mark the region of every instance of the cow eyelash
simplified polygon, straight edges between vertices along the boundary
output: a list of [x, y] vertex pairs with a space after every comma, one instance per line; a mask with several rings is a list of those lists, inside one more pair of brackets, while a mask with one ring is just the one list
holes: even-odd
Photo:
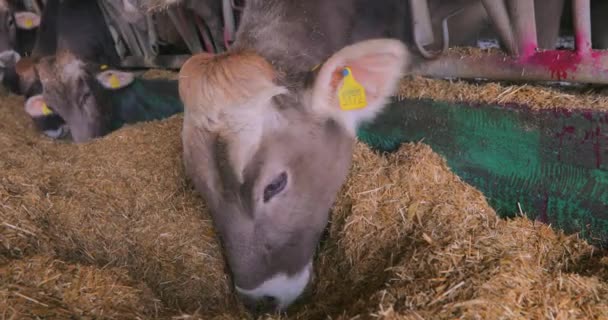
[[263, 197], [264, 203], [265, 203], [284, 190], [287, 184], [287, 177], [288, 179], [287, 173], [283, 172], [277, 176], [273, 181], [264, 188], [264, 192]]

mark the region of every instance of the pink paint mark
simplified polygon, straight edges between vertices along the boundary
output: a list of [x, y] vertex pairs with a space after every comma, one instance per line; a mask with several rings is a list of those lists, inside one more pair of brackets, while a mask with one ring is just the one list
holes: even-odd
[[602, 161], [602, 132], [599, 126], [594, 129], [589, 130], [585, 132], [585, 135], [583, 143], [590, 142], [592, 146], [595, 158], [596, 168], [600, 168]]
[[561, 154], [564, 138], [567, 135], [571, 135], [575, 134], [575, 127], [573, 126], [564, 126], [561, 132], [556, 134], [556, 137], [559, 138], [559, 148], [557, 158], [558, 156], [558, 161], [561, 161]]
[[602, 158], [601, 149], [601, 132], [600, 127], [596, 127], [595, 137], [595, 141], [593, 144], [594, 151], [596, 159], [596, 168], [600, 168]]
[[543, 66], [549, 70], [553, 79], [559, 80], [566, 80], [570, 72], [576, 72], [578, 66], [582, 59], [580, 55], [573, 51], [559, 50], [552, 50], [548, 51], [538, 52], [527, 59], [527, 63]]
[[523, 47], [523, 52], [521, 52], [520, 57], [520, 61], [524, 61], [535, 54], [538, 47], [537, 43], [533, 41], [527, 41]]
[[557, 118], [564, 118], [562, 117], [570, 118], [574, 113], [574, 111], [572, 110], [567, 109], [563, 108], [555, 108], [553, 112]]
[[591, 50], [589, 56], [593, 66], [599, 71], [603, 71], [604, 72], [608, 71], [608, 70], [605, 65], [602, 64], [602, 57], [606, 55], [606, 51], [602, 52], [597, 50]]
[[565, 134], [573, 134], [575, 131], [575, 127], [573, 126], [564, 126], [563, 130], [561, 131]]
[[575, 37], [575, 47], [578, 52], [582, 54], [585, 54], [589, 52], [591, 48], [591, 41], [590, 37], [588, 33], [578, 32], [576, 32]]
[[223, 36], [224, 38], [224, 44], [226, 48], [230, 48], [231, 44], [233, 40], [229, 31], [227, 28], [224, 28]]

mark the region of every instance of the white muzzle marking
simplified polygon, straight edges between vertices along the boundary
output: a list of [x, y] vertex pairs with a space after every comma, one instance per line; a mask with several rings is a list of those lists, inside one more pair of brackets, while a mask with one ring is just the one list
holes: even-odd
[[43, 132], [45, 135], [53, 139], [60, 139], [64, 137], [68, 134], [69, 130], [67, 126], [63, 125], [58, 128], [53, 130], [54, 129], [47, 130]]
[[21, 57], [18, 52], [17, 52], [13, 50], [7, 50], [0, 53], [0, 67], [4, 67], [13, 66], [21, 59]]
[[302, 293], [309, 282], [312, 270], [312, 259], [301, 271], [291, 277], [290, 277], [283, 273], [278, 273], [271, 278], [265, 281], [259, 286], [251, 290], [242, 289], [236, 286], [236, 290], [241, 294], [253, 299], [257, 301], [267, 296], [275, 298], [277, 302], [277, 308], [283, 310], [294, 302]]

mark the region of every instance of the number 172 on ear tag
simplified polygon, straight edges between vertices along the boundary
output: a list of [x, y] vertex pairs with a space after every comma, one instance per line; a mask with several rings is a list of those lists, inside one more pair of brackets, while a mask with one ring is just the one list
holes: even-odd
[[342, 110], [354, 110], [363, 108], [367, 106], [365, 91], [364, 87], [359, 83], [355, 79], [350, 68], [345, 67], [341, 74], [344, 76], [343, 83], [338, 93], [340, 106]]

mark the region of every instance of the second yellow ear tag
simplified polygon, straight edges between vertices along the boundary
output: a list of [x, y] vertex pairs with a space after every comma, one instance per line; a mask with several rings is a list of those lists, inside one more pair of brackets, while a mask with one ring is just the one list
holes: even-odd
[[48, 107], [46, 103], [42, 102], [42, 111], [43, 115], [48, 115], [53, 114], [53, 111], [49, 108]]
[[346, 110], [352, 110], [359, 109], [363, 108], [367, 106], [365, 91], [364, 87], [359, 83], [355, 79], [350, 68], [345, 67], [342, 73], [344, 77], [342, 85], [338, 92], [339, 97], [339, 101], [341, 109]]
[[31, 18], [26, 18], [24, 22], [24, 23], [27, 28], [31, 28], [33, 26], [33, 22]]
[[115, 74], [111, 74], [109, 80], [110, 87], [115, 89], [120, 87], [120, 81], [116, 75]]

